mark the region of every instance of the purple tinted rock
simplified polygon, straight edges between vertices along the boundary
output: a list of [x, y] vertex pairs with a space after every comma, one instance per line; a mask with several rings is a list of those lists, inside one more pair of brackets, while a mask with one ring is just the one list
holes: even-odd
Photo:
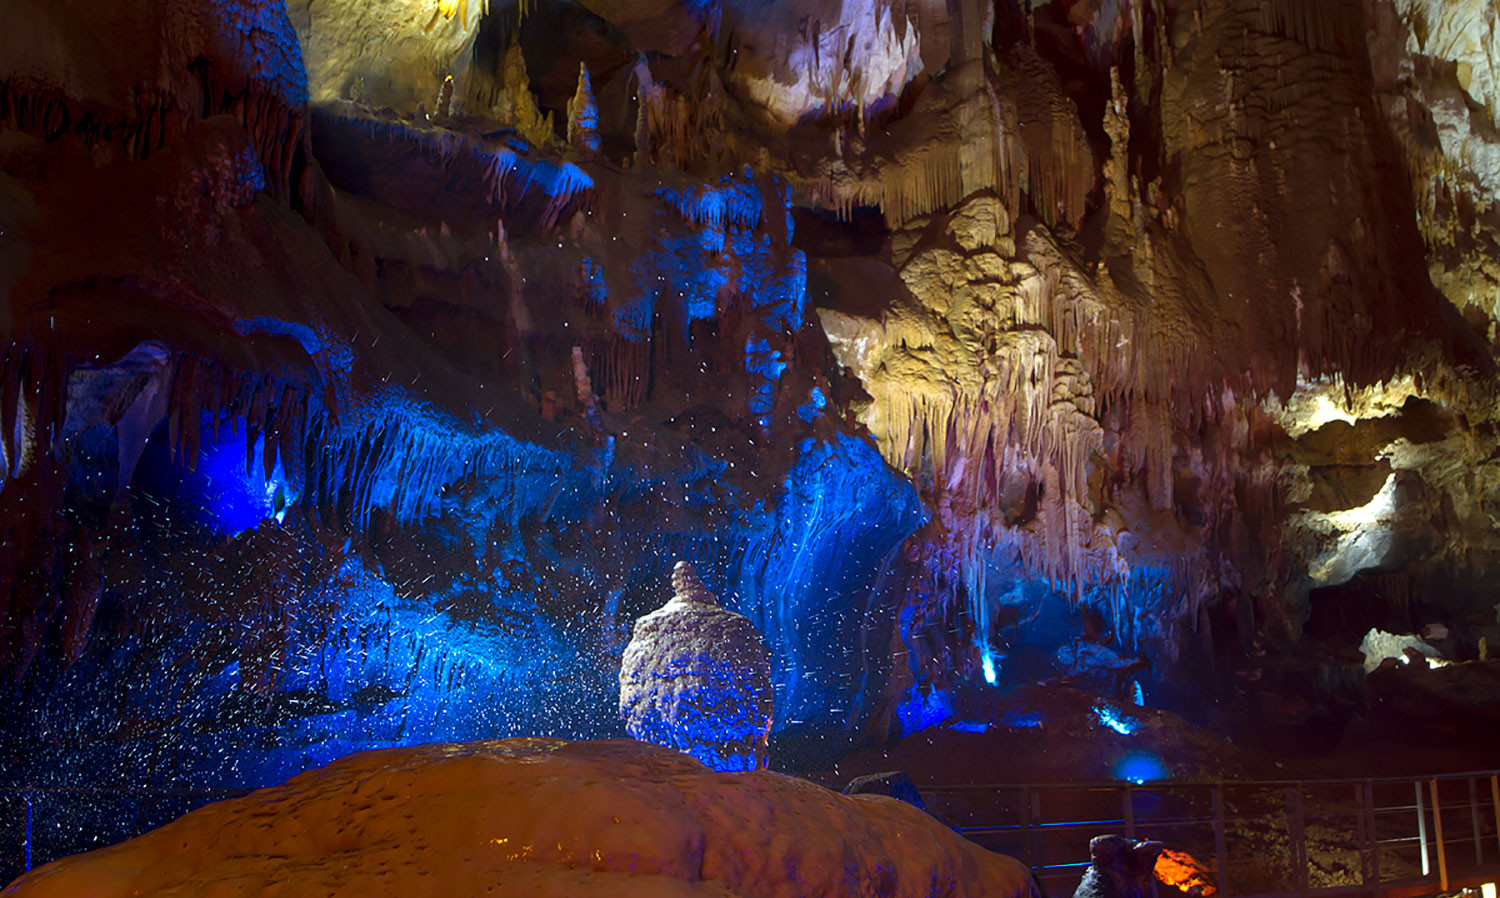
[[675, 595], [664, 606], [636, 620], [632, 638], [623, 655], [620, 676], [620, 708], [628, 733], [635, 739], [681, 750], [720, 771], [745, 771], [765, 768], [773, 704], [768, 651], [762, 638], [748, 618], [720, 606], [714, 595], [705, 589], [689, 564], [678, 562], [672, 576]]
[[1072, 898], [1157, 898], [1158, 892], [1154, 873], [1156, 861], [1163, 847], [1160, 841], [1137, 841], [1116, 835], [1095, 836], [1090, 843], [1091, 866], [1087, 870]]

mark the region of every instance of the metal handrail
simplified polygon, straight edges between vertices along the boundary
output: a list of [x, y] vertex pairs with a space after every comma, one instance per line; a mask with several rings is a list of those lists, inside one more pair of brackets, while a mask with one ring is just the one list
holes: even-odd
[[[1138, 829], [1156, 833], [1194, 831], [1184, 839], [1199, 857], [1211, 856], [1219, 898], [1280, 898], [1367, 893], [1390, 894], [1424, 886], [1448, 891], [1460, 879], [1471, 884], [1500, 878], [1500, 768], [1466, 772], [1387, 777], [1263, 780], [1179, 780], [1142, 783], [1108, 782], [937, 784], [920, 790], [931, 807], [943, 795], [962, 800], [971, 825], [953, 827], [968, 837], [1005, 839], [1003, 848], [1032, 866], [1039, 880], [1076, 878], [1090, 863], [1074, 856], [1042, 864], [1043, 855], [1057, 846], [1058, 837], [1072, 831], [1119, 832], [1134, 838]], [[1234, 893], [1228, 873], [1253, 862], [1265, 866], [1256, 849], [1239, 848], [1240, 857], [1232, 857], [1227, 832], [1231, 826], [1239, 838], [1285, 838], [1292, 889], [1284, 892]], [[1310, 846], [1317, 853], [1343, 851], [1357, 857], [1359, 883], [1317, 886], [1309, 884]], [[1094, 814], [1086, 819], [1058, 819], [1043, 815], [1044, 797], [1072, 795], [1075, 802], [1088, 792], [1103, 793], [1089, 801], [1118, 797], [1120, 816]], [[1381, 869], [1381, 854], [1391, 852], [1414, 872], [1420, 859], [1421, 877], [1386, 878]], [[994, 794], [1003, 819], [974, 821], [974, 796]], [[1270, 792], [1253, 797], [1251, 810], [1226, 813], [1225, 793]], [[1442, 785], [1468, 782], [1466, 801], [1443, 795]], [[1465, 843], [1473, 845], [1473, 862], [1452, 863]], [[1323, 827], [1315, 842], [1307, 834], [1310, 823]], [[1404, 800], [1389, 794], [1393, 788], [1411, 788]], [[1057, 853], [1083, 852], [1084, 840]], [[1204, 789], [1212, 808], [1201, 809]]]
[[1136, 783], [1125, 781], [1069, 781], [1049, 783], [940, 784], [923, 788], [924, 792], [946, 792], [1009, 789], [1085, 790], [1118, 791], [1122, 789], [1151, 790], [1184, 788], [1243, 787], [1270, 787], [1379, 784], [1408, 783], [1415, 781], [1446, 780], [1459, 780], [1500, 776], [1500, 768], [1464, 772], [1386, 777], [1365, 777], [1318, 779], [1309, 778], [1274, 780], [1247, 780], [1229, 779], [1205, 780], [1193, 779], [1149, 781], [1144, 783]]

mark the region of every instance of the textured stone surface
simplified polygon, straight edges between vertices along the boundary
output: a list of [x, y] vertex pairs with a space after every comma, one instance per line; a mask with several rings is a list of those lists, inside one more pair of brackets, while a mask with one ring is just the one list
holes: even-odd
[[748, 618], [720, 606], [715, 597], [704, 588], [690, 565], [678, 561], [672, 573], [674, 596], [666, 604], [635, 622], [632, 637], [621, 660], [619, 708], [632, 738], [677, 749], [692, 755], [714, 769], [728, 771], [759, 770], [766, 766], [767, 741], [772, 723], [773, 698], [768, 656], [764, 641]]
[[[942, 2], [295, 2], [9, 3], [0, 37], [0, 452], [3, 456], [0, 655], [19, 744], [56, 747], [2, 758], [4, 770], [124, 768], [160, 780], [198, 763], [260, 782], [361, 745], [527, 731], [613, 734], [623, 631], [651, 606], [661, 565], [682, 556], [734, 595], [770, 645], [779, 723], [884, 736], [951, 715], [960, 691], [1039, 682], [1139, 682], [1147, 700], [1215, 719], [1241, 713], [1244, 736], [1281, 708], [1308, 722], [1365, 706], [1357, 643], [1371, 627], [1402, 633], [1442, 620], [1455, 662], [1499, 641], [1491, 585], [1500, 569], [1500, 419], [1497, 415], [1494, 9], [1469, 0]], [[227, 526], [216, 499], [226, 484], [247, 495], [248, 522]]]
[[211, 805], [131, 842], [64, 860], [30, 873], [5, 892], [7, 898], [125, 898], [140, 895], [315, 895], [333, 898], [404, 898], [414, 895], [564, 896], [568, 895], [829, 898], [858, 895], [880, 898], [1037, 898], [1030, 874], [1018, 861], [980, 849], [902, 801], [876, 796], [846, 797], [807, 782], [775, 774], [723, 775], [679, 754], [636, 743], [518, 739], [464, 744], [437, 744], [350, 756], [253, 795]]
[[1163, 844], [1155, 841], [1137, 841], [1114, 835], [1095, 836], [1090, 842], [1090, 864], [1074, 894], [1074, 898], [1155, 898], [1158, 892], [1154, 869]]

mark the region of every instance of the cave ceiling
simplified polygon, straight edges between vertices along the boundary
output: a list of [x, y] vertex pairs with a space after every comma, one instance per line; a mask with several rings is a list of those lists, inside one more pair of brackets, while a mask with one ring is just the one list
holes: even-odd
[[879, 736], [916, 729], [958, 689], [1131, 669], [1162, 703], [1256, 688], [1243, 673], [1271, 656], [1357, 666], [1363, 632], [1446, 622], [1459, 655], [1498, 637], [1491, 583], [1500, 554], [1496, 360], [1500, 306], [1500, 64], [1493, 3], [1428, 0], [797, 0], [326, 0], [6, 1], [0, 2], [0, 540], [0, 668], [13, 692], [6, 725], [24, 740], [54, 740], [137, 776], [166, 770], [262, 781], [355, 748], [441, 737], [614, 734], [613, 683], [632, 620], [661, 604], [672, 562], [684, 559], [771, 647], [777, 729], [803, 724]]

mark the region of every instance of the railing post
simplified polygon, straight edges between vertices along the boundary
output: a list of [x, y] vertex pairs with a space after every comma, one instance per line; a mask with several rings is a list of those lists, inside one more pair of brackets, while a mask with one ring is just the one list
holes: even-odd
[[1033, 789], [1030, 796], [1029, 811], [1029, 821], [1032, 843], [1032, 851], [1034, 859], [1034, 867], [1039, 870], [1045, 869], [1044, 856], [1043, 836], [1041, 828], [1041, 790]]
[[1495, 774], [1491, 774], [1490, 779], [1492, 802], [1492, 811], [1495, 819], [1496, 829], [1497, 846], [1500, 846], [1500, 775]]
[[1476, 867], [1482, 868], [1484, 862], [1483, 855], [1477, 784], [1475, 778], [1471, 776], [1468, 780], [1468, 786], [1471, 816], [1471, 825], [1472, 839], [1474, 847]]
[[1122, 797], [1122, 811], [1126, 838], [1134, 840], [1135, 836], [1135, 823], [1133, 811], [1133, 786], [1127, 785], [1123, 788]]
[[1438, 859], [1441, 891], [1447, 892], [1449, 883], [1444, 840], [1444, 833], [1441, 813], [1440, 798], [1437, 778], [1431, 778], [1430, 784], [1437, 855]]
[[1227, 898], [1231, 895], [1228, 871], [1228, 857], [1225, 839], [1224, 821], [1223, 788], [1222, 784], [1215, 784], [1211, 791], [1213, 826], [1218, 893], [1223, 898]]
[[1307, 896], [1309, 884], [1301, 784], [1286, 789], [1290, 855], [1293, 866], [1294, 886], [1299, 895]]
[[1364, 798], [1364, 784], [1358, 784], [1354, 786], [1355, 816], [1355, 840], [1359, 844], [1361, 884], [1368, 884], [1369, 880], [1368, 868], [1369, 864], [1369, 851], [1370, 841], [1367, 826], [1366, 808]]
[[1414, 784], [1419, 841], [1421, 852], [1421, 874], [1424, 878], [1430, 875], [1430, 864], [1425, 813], [1425, 809], [1422, 785], [1421, 780], [1415, 780]]
[[1370, 879], [1367, 884], [1378, 886], [1380, 879], [1380, 841], [1377, 823], [1374, 780], [1367, 780], [1365, 784], [1366, 808], [1366, 831], [1368, 835], [1370, 854]]
[[1020, 786], [1020, 806], [1017, 810], [1023, 827], [1022, 834], [1023, 849], [1026, 855], [1025, 860], [1026, 865], [1036, 871], [1037, 866], [1037, 859], [1035, 855], [1033, 822], [1030, 817], [1031, 797], [1031, 790], [1029, 786]]
[[24, 824], [23, 837], [24, 871], [29, 872], [32, 868], [33, 844], [33, 818], [34, 814], [32, 794], [23, 792], [22, 797], [24, 805]]

